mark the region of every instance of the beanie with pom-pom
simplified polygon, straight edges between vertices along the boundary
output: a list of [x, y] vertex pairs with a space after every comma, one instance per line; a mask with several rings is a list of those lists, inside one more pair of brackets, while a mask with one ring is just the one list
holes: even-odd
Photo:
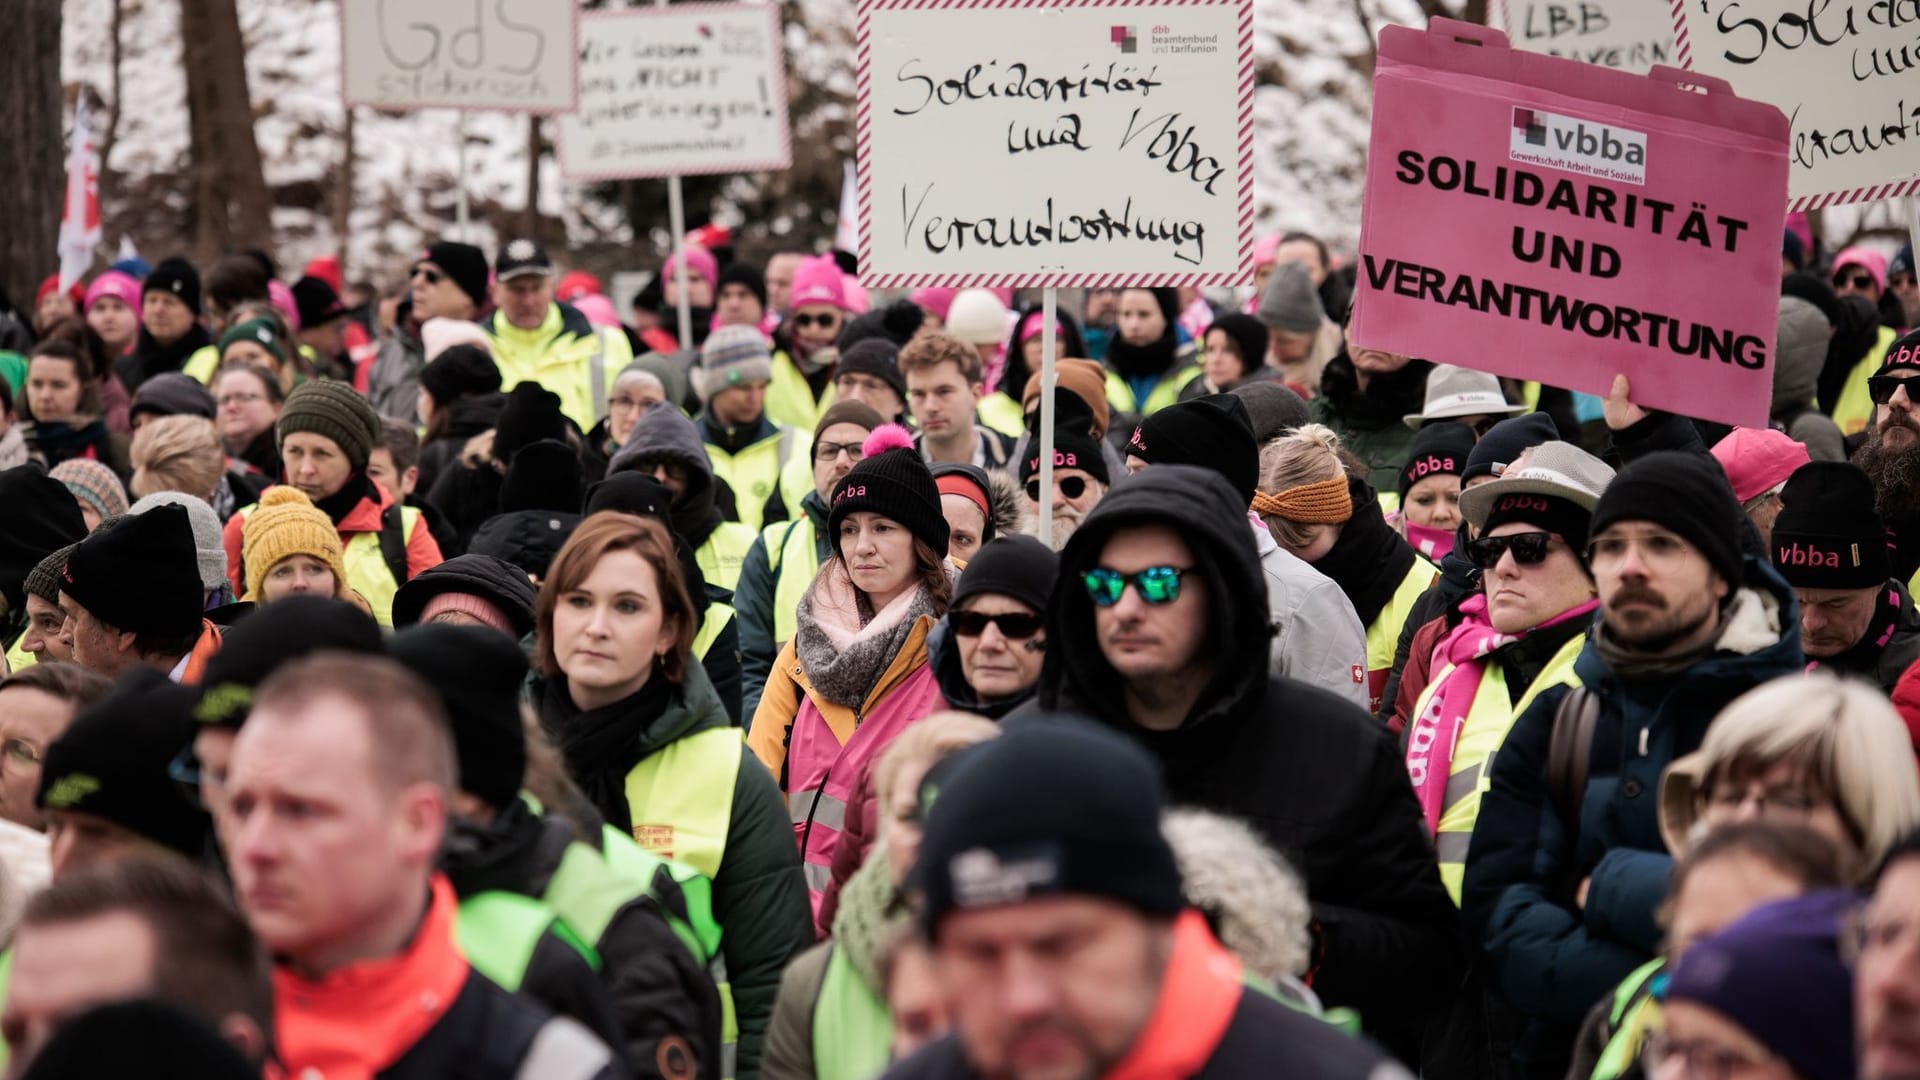
[[897, 424], [884, 424], [872, 430], [863, 446], [863, 459], [833, 488], [828, 526], [836, 551], [840, 550], [840, 526], [850, 514], [869, 511], [896, 522], [942, 557], [946, 557], [950, 530], [944, 516], [939, 490], [929, 469], [913, 446], [911, 433]]
[[243, 600], [263, 601], [262, 588], [273, 567], [293, 555], [306, 555], [326, 564], [335, 577], [334, 597], [344, 596], [347, 585], [342, 546], [334, 522], [297, 488], [281, 485], [268, 488], [261, 498], [258, 506], [245, 520], [242, 534], [242, 560], [246, 589]]

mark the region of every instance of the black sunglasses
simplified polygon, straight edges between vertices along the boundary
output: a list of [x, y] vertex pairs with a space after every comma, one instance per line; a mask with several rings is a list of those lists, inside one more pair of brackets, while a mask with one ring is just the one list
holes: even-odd
[[441, 273], [431, 267], [419, 266], [414, 268], [411, 276], [424, 278], [428, 284], [439, 284], [443, 279]]
[[840, 319], [837, 314], [821, 314], [817, 315], [802, 313], [793, 315], [791, 319], [796, 328], [804, 329], [816, 325], [826, 328], [838, 325]]
[[1493, 537], [1482, 537], [1467, 543], [1467, 554], [1474, 564], [1483, 569], [1492, 569], [1506, 552], [1511, 551], [1516, 562], [1521, 565], [1537, 565], [1545, 560], [1554, 536], [1545, 532], [1527, 532]]
[[[1085, 478], [1077, 476], [1057, 478], [1055, 484], [1067, 499], [1078, 499], [1086, 492], [1087, 482]], [[1036, 502], [1041, 501], [1040, 484], [1037, 477], [1028, 480], [1026, 490], [1028, 498]]]
[[1003, 636], [1011, 640], [1023, 640], [1032, 637], [1042, 629], [1044, 624], [1042, 617], [1036, 614], [1014, 612], [991, 614], [973, 611], [951, 611], [948, 616], [950, 627], [958, 637], [977, 637], [983, 634], [989, 625], [997, 626]]
[[1868, 273], [1855, 273], [1850, 275], [1844, 274], [1836, 275], [1833, 282], [1835, 288], [1844, 287], [1849, 285], [1858, 289], [1870, 289], [1874, 287], [1874, 279]]
[[[1868, 389], [1871, 400], [1876, 404], [1887, 404], [1892, 398], [1895, 392], [1911, 380], [1913, 376], [1901, 377], [1889, 375], [1874, 375], [1868, 377]], [[1915, 398], [1920, 387], [1909, 388], [1909, 398]]]

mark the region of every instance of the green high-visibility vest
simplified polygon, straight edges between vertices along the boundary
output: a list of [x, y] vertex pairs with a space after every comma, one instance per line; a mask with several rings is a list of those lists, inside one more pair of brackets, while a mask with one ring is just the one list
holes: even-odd
[[820, 561], [817, 532], [811, 518], [803, 513], [797, 520], [769, 525], [762, 533], [769, 562], [769, 571], [775, 576], [775, 593], [773, 598], [774, 642], [776, 649], [792, 638], [797, 629], [797, 610], [818, 571]]
[[508, 991], [519, 991], [529, 965], [540, 940], [549, 932], [575, 948], [596, 972], [600, 968], [599, 954], [557, 916], [555, 910], [539, 899], [501, 890], [489, 890], [461, 900], [456, 919], [456, 938], [471, 966]]
[[816, 1080], [869, 1080], [885, 1070], [889, 1060], [893, 1030], [891, 1014], [886, 1004], [858, 974], [843, 947], [833, 945], [812, 1018], [812, 1039]]

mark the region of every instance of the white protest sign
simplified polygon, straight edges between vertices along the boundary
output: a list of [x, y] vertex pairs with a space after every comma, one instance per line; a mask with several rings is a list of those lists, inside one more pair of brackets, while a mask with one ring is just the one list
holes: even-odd
[[341, 0], [344, 98], [347, 103], [387, 108], [444, 107], [534, 112], [564, 112], [575, 108], [578, 90], [576, 58], [580, 17], [576, 3], [551, 0], [498, 0], [483, 4], [468, 0]]
[[1793, 209], [1815, 209], [1833, 204], [1881, 199], [1920, 190], [1920, 0], [1674, 0], [1673, 11], [1681, 63], [1694, 70], [1726, 80], [1740, 96], [1774, 104], [1791, 119], [1790, 197]]
[[871, 287], [961, 286], [1229, 285], [1251, 278], [1252, 19], [1248, 0], [1153, 3], [1025, 2], [965, 8], [959, 0], [874, 0], [860, 9], [858, 146], [863, 277]]
[[563, 174], [576, 180], [781, 170], [791, 166], [791, 148], [778, 7], [758, 4], [681, 4], [672, 7], [589, 14], [584, 20], [581, 60], [581, 99], [578, 113], [560, 118], [556, 154]]
[[1653, 65], [1678, 63], [1669, 0], [1494, 0], [1496, 24], [1506, 31], [1513, 47], [1641, 74], [1648, 72]]

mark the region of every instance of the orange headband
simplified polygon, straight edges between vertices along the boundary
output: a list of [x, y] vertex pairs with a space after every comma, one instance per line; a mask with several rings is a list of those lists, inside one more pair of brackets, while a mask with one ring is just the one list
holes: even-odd
[[1324, 480], [1291, 488], [1276, 494], [1257, 491], [1251, 503], [1251, 510], [1265, 516], [1275, 516], [1302, 523], [1341, 524], [1351, 519], [1353, 510], [1347, 479], [1343, 474]]

